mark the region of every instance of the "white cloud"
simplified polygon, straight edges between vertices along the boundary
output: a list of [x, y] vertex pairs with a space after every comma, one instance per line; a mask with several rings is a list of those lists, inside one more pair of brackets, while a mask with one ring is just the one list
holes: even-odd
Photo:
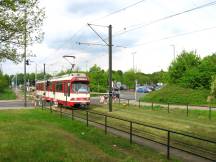
[[[77, 63], [80, 68], [84, 70], [95, 64], [96, 64], [107, 70], [108, 66], [108, 48], [97, 46], [79, 46], [73, 43], [80, 42], [98, 42], [103, 43], [86, 24], [92, 20], [96, 20], [91, 23], [106, 25], [112, 24], [113, 28], [113, 44], [131, 46], [127, 49], [113, 49], [113, 69], [119, 69], [125, 71], [132, 68], [132, 52], [136, 51], [135, 60], [135, 67], [145, 73], [149, 73], [163, 69], [166, 70], [173, 59], [173, 49], [170, 45], [174, 43], [177, 55], [183, 50], [196, 50], [199, 55], [203, 57], [216, 51], [215, 41], [216, 29], [208, 30], [201, 32], [159, 41], [154, 41], [165, 37], [198, 30], [209, 27], [216, 26], [215, 16], [216, 17], [215, 6], [208, 7], [168, 19], [139, 29], [132, 32], [129, 32], [115, 37], [115, 33], [123, 30], [126, 26], [126, 30], [136, 24], [147, 24], [162, 17], [177, 13], [209, 2], [208, 0], [183, 0], [179, 1], [165, 0], [157, 0], [151, 1], [147, 0], [138, 5], [108, 17], [97, 20], [99, 18], [115, 10], [134, 3], [132, 0], [118, 1], [113, 2], [109, 1], [93, 0], [95, 1], [83, 0], [78, 2], [67, 0], [56, 1], [42, 0], [40, 4], [46, 8], [46, 19], [44, 25], [45, 39], [42, 44], [33, 46], [32, 50], [37, 56], [37, 58], [32, 58], [38, 65], [39, 71], [43, 69], [43, 63], [47, 63], [47, 70], [51, 72], [61, 70], [70, 67], [61, 56], [68, 54], [76, 55], [77, 59]], [[23, 71], [23, 64], [15, 65], [9, 62], [3, 63], [3, 71], [10, 74]], [[106, 38], [108, 33], [108, 28], [93, 27]], [[28, 71], [35, 71], [34, 65], [28, 67]], [[135, 46], [138, 44], [153, 41], [154, 42], [140, 46]], [[86, 6], [92, 7], [87, 9]], [[72, 10], [74, 8], [77, 10]]]

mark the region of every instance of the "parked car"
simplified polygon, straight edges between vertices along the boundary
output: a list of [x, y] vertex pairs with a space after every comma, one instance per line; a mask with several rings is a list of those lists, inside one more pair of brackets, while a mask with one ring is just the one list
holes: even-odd
[[148, 93], [152, 91], [152, 90], [145, 86], [141, 86], [143, 87], [137, 87], [136, 92], [141, 93]]

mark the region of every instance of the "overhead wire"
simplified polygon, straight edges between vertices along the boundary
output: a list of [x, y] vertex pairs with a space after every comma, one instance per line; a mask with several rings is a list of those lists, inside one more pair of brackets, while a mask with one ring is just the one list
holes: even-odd
[[[152, 21], [148, 23], [143, 24], [139, 23], [141, 24], [132, 25], [124, 28], [124, 29], [124, 30], [123, 32], [122, 30], [117, 32], [117, 33], [113, 35], [113, 37], [127, 33], [138, 29], [143, 28], [150, 25], [154, 24], [161, 21], [175, 17], [189, 12], [200, 9], [202, 8], [211, 6], [216, 5], [216, 1], [213, 1], [209, 3], [206, 3], [202, 5], [180, 12], [166, 16]], [[127, 30], [125, 30], [126, 29], [128, 28], [131, 28], [131, 29]], [[136, 26], [134, 27], [132, 26]], [[131, 27], [133, 27], [132, 29]]]
[[158, 39], [142, 43], [137, 44], [132, 47], [135, 47], [142, 46], [156, 42], [160, 41], [174, 38], [187, 35], [193, 34], [205, 31], [210, 30], [216, 29], [216, 26], [212, 26], [212, 27], [205, 28], [193, 31], [182, 33], [168, 36]]
[[99, 20], [110, 16], [118, 13], [123, 11], [127, 9], [135, 6], [147, 0], [141, 0], [139, 1], [138, 1], [129, 5], [117, 10], [110, 13], [99, 18], [94, 19], [94, 20], [88, 22], [94, 22]]
[[[118, 13], [123, 11], [127, 9], [137, 5], [147, 0], [141, 0], [139, 1], [138, 1], [122, 8], [112, 12], [108, 14], [93, 20], [92, 20], [88, 22], [92, 22], [105, 18]], [[71, 40], [86, 26], [84, 25], [82, 26], [75, 32], [74, 33], [71, 37], [70, 40]], [[42, 60], [47, 60], [50, 56], [51, 58], [51, 55], [46, 57]], [[122, 47], [118, 45], [117, 45], [116, 47]], [[99, 26], [104, 26], [102, 25], [96, 25]], [[124, 48], [126, 47], [121, 46]], [[60, 49], [59, 47], [57, 50]], [[91, 25], [93, 25], [92, 23]]]

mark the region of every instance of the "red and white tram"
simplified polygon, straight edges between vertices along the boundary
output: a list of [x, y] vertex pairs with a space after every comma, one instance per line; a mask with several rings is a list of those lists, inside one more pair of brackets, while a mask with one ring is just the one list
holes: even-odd
[[80, 73], [73, 73], [71, 74], [66, 76], [62, 76], [50, 79], [51, 80], [45, 81], [37, 81], [36, 84], [36, 95], [49, 102], [53, 102], [59, 105], [75, 107], [78, 107], [84, 105], [89, 105], [90, 103], [89, 78], [84, 74]]

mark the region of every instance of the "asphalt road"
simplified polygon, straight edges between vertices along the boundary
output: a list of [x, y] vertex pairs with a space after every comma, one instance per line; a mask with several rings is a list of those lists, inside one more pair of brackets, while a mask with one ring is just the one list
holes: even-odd
[[[120, 91], [120, 98], [128, 99], [133, 100], [135, 100], [135, 92], [133, 91]], [[136, 93], [136, 100], [140, 100], [138, 99], [144, 95], [146, 95], [146, 93]]]
[[[9, 100], [7, 101], [0, 101], [0, 109], [7, 108], [13, 108], [18, 107], [16, 108], [23, 107], [24, 107], [24, 101], [20, 100], [10, 100], [12, 101]], [[33, 105], [31, 101], [28, 101], [27, 103], [27, 107], [32, 107]]]

